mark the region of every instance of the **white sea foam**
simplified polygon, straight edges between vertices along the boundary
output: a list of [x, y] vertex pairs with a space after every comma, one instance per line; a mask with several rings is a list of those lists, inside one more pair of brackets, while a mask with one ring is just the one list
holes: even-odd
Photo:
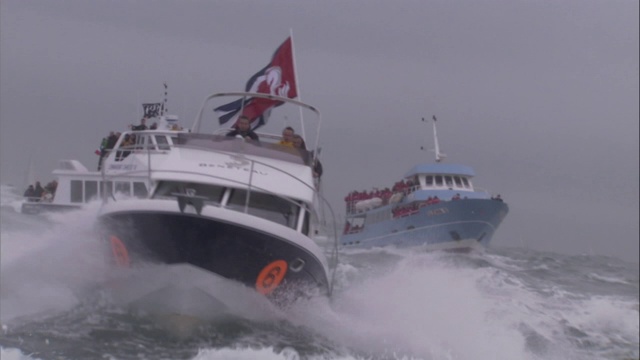
[[20, 316], [67, 309], [77, 304], [77, 293], [86, 285], [96, 282], [103, 273], [103, 260], [93, 229], [95, 216], [90, 209], [60, 214], [52, 214], [48, 220], [33, 216], [30, 221], [49, 221], [48, 227], [34, 226], [26, 231], [2, 232], [2, 249], [0, 263], [1, 276], [0, 297], [2, 304], [0, 311], [0, 320], [4, 323]]
[[24, 354], [21, 350], [14, 348], [6, 348], [0, 347], [0, 359], [5, 360], [40, 360], [40, 358], [29, 356], [31, 355]]
[[628, 282], [624, 279], [609, 276], [605, 276], [594, 273], [589, 273], [587, 276], [592, 279], [615, 284], [627, 284]]
[[[272, 347], [264, 347], [266, 348], [254, 349], [249, 348], [239, 349], [226, 348], [220, 349], [202, 349], [193, 360], [253, 360], [257, 359], [264, 360], [299, 360], [303, 359], [296, 350], [290, 347], [285, 348], [281, 351], [277, 351]], [[367, 360], [371, 357], [352, 356], [348, 355], [342, 356], [333, 356], [314, 355], [303, 358], [309, 360]], [[419, 358], [397, 355], [393, 355], [388, 358], [391, 360], [420, 360]]]
[[500, 314], [495, 294], [487, 294], [478, 284], [480, 279], [486, 276], [487, 270], [445, 268], [436, 255], [422, 255], [405, 259], [387, 273], [364, 281], [336, 295], [331, 303], [322, 304], [318, 301], [297, 309], [296, 320], [318, 331], [331, 340], [364, 353], [432, 359], [523, 359], [532, 358], [525, 348], [525, 338], [515, 330], [515, 324]]

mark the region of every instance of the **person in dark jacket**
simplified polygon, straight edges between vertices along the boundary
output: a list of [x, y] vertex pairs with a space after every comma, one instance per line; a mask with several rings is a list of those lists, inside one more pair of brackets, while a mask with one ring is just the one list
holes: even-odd
[[119, 131], [118, 133], [110, 132], [110, 133], [107, 139], [106, 150], [108, 151], [112, 150], [117, 142], [120, 135]]
[[227, 137], [235, 137], [239, 135], [246, 140], [252, 140], [259, 141], [258, 135], [251, 129], [250, 124], [250, 120], [247, 116], [243, 115], [239, 117], [239, 118], [235, 126], [235, 129], [226, 134]]
[[[33, 185], [29, 185], [25, 192], [24, 192], [23, 196], [27, 198], [31, 198], [35, 197], [35, 190]], [[31, 199], [28, 200], [31, 201]]]
[[43, 195], [44, 191], [44, 189], [41, 185], [39, 181], [37, 181], [35, 185], [34, 196], [39, 198]]
[[100, 155], [98, 167], [98, 171], [100, 171], [102, 167], [102, 164], [104, 159], [114, 147], [118, 139], [119, 135], [117, 135], [112, 130], [107, 137], [102, 139], [104, 140], [101, 142], [100, 151]]
[[315, 154], [311, 151], [307, 151], [306, 144], [303, 138], [299, 134], [294, 134], [292, 143], [294, 147], [301, 150], [305, 152], [304, 157], [306, 162], [314, 161], [312, 168], [313, 168], [313, 176], [318, 178], [322, 175], [323, 171], [322, 165], [317, 158], [313, 159]]
[[146, 117], [143, 117], [141, 120], [140, 125], [130, 125], [131, 130], [137, 131], [146, 130], [149, 128], [146, 125]]

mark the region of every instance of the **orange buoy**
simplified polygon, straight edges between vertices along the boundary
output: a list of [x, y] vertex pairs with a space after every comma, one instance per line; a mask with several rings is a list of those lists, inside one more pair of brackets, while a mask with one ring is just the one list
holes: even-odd
[[274, 291], [277, 286], [281, 283], [285, 276], [287, 271], [287, 265], [286, 261], [282, 260], [277, 260], [270, 263], [263, 268], [259, 274], [256, 280], [256, 290], [263, 295], [267, 295]]
[[113, 235], [110, 238], [112, 252], [114, 256], [116, 264], [121, 267], [129, 267], [130, 261], [129, 255], [125, 245], [117, 236]]

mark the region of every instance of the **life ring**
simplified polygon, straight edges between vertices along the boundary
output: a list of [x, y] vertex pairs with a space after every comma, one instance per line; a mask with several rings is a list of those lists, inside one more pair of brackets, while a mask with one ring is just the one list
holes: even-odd
[[286, 274], [288, 266], [286, 261], [282, 260], [277, 260], [270, 263], [263, 268], [260, 272], [256, 280], [256, 290], [263, 295], [267, 295], [274, 291], [277, 288], [284, 278]]
[[130, 260], [127, 248], [121, 240], [117, 236], [113, 235], [110, 237], [110, 241], [113, 255], [117, 266], [122, 267], [130, 267]]

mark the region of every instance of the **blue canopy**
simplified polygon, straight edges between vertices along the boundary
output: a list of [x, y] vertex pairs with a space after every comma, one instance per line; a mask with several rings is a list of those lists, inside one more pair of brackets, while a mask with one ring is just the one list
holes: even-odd
[[434, 164], [422, 164], [414, 166], [410, 171], [405, 174], [405, 178], [410, 177], [414, 175], [421, 174], [434, 174], [457, 175], [461, 175], [471, 177], [475, 176], [475, 173], [471, 167], [465, 165], [451, 164], [446, 164], [436, 163]]

